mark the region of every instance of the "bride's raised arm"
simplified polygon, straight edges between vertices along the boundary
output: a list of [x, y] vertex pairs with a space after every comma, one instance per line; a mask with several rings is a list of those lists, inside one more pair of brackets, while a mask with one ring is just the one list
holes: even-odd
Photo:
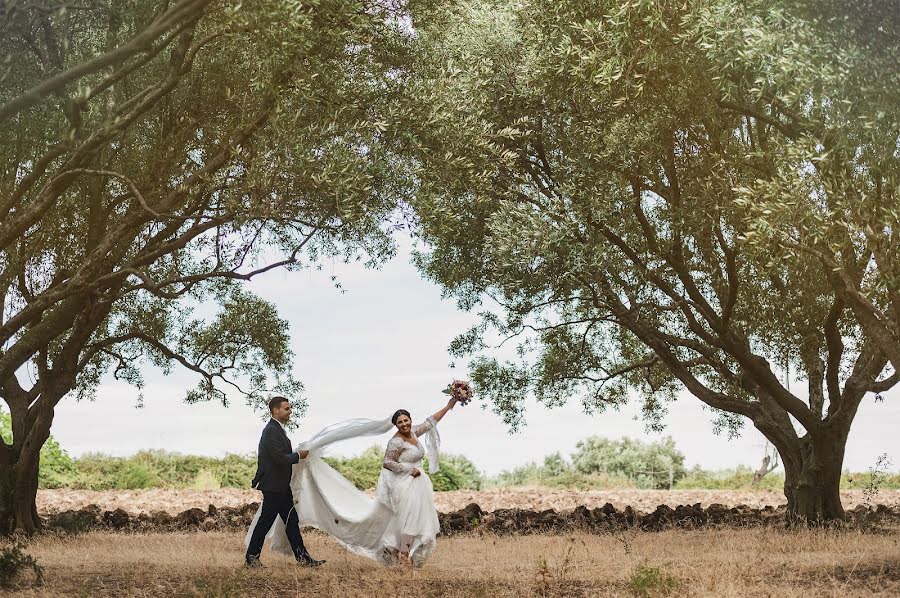
[[456, 403], [456, 399], [451, 398], [445, 407], [435, 413], [427, 418], [426, 421], [413, 427], [412, 431], [417, 436], [427, 433], [430, 430], [443, 418], [446, 413], [453, 409]]
[[431, 416], [435, 423], [439, 422], [449, 411], [453, 409], [457, 402], [456, 398], [451, 398], [445, 406], [440, 410], [435, 413]]

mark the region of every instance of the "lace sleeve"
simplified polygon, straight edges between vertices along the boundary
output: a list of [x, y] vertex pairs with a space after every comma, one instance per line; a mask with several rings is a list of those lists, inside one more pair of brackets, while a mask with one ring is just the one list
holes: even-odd
[[388, 443], [383, 462], [383, 467], [398, 474], [407, 472], [413, 469], [411, 465], [399, 461], [399, 457], [403, 450], [403, 445], [401, 439], [394, 437]]
[[413, 432], [417, 437], [422, 435], [426, 433], [435, 427], [435, 421], [430, 415], [426, 420], [426, 421], [413, 427]]

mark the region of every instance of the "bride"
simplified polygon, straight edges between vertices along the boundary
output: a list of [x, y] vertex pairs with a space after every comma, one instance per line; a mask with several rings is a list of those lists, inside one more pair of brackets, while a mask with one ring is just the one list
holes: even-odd
[[[422, 565], [434, 551], [439, 525], [430, 477], [423, 471], [422, 461], [427, 452], [430, 474], [438, 471], [439, 436], [436, 425], [458, 402], [452, 397], [443, 408], [427, 418], [425, 422], [414, 426], [409, 412], [401, 409], [385, 420], [354, 419], [329, 426], [298, 447], [298, 451], [309, 451], [308, 456], [293, 467], [291, 486], [300, 526], [315, 527], [330, 535], [346, 548], [356, 554], [387, 564], [408, 563], [418, 567]], [[327, 447], [341, 440], [384, 433], [396, 427], [396, 434], [388, 441], [374, 499], [361, 491], [324, 461], [322, 457]], [[277, 518], [267, 537], [272, 539], [271, 550], [289, 555], [291, 551], [282, 519]], [[249, 542], [260, 515], [258, 510], [244, 543]]]

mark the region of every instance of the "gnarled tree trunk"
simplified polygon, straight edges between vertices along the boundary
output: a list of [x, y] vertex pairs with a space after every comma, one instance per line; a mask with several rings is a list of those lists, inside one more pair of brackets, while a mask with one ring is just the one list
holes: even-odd
[[14, 532], [16, 525], [14, 508], [15, 486], [12, 474], [11, 459], [11, 451], [8, 446], [4, 445], [0, 447], [0, 537], [5, 537], [10, 535]]
[[36, 500], [38, 485], [39, 457], [27, 461], [21, 459], [21, 452], [7, 447], [1, 451], [5, 454], [0, 460], [0, 537], [12, 535], [16, 530], [31, 535], [40, 529], [41, 523], [37, 511]]
[[847, 436], [844, 432], [826, 429], [815, 436], [808, 434], [800, 439], [800, 447], [790, 459], [782, 459], [785, 466], [785, 481], [784, 490], [788, 503], [788, 525], [805, 524], [818, 524], [844, 519], [845, 515], [840, 496], [840, 482]]
[[8, 444], [4, 441], [0, 447], [0, 537], [10, 535], [18, 531], [30, 535], [40, 530], [41, 524], [36, 505], [41, 448], [50, 436], [49, 430], [53, 419], [53, 408], [48, 406], [47, 402], [32, 405], [30, 409], [23, 408], [22, 404], [12, 401], [11, 412], [13, 435], [12, 444]]

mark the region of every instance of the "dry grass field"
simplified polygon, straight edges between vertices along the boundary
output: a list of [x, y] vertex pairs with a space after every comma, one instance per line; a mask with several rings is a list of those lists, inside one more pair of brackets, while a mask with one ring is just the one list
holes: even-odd
[[705, 531], [630, 532], [596, 535], [500, 537], [489, 535], [440, 538], [436, 555], [422, 569], [386, 568], [347, 553], [328, 537], [313, 532], [306, 535], [312, 554], [329, 562], [317, 570], [302, 569], [286, 558], [264, 552], [265, 570], [242, 569], [242, 533], [209, 533], [133, 535], [96, 532], [74, 537], [40, 537], [26, 548], [45, 567], [46, 579], [42, 587], [19, 586], [15, 596], [274, 596], [371, 597], [440, 596], [454, 597], [551, 596], [851, 596], [900, 596], [900, 528], [873, 533], [804, 530], [799, 532], [758, 528]]
[[[822, 530], [789, 531], [763, 527], [590, 534], [499, 536], [480, 532], [440, 539], [435, 557], [421, 569], [386, 568], [350, 554], [325, 535], [312, 532], [305, 535], [312, 554], [329, 562], [316, 571], [300, 568], [289, 559], [264, 552], [265, 570], [244, 570], [242, 532], [138, 533], [93, 532], [75, 536], [44, 535], [31, 541], [25, 549], [45, 568], [45, 585], [31, 586], [28, 574], [15, 589], [0, 590], [0, 596], [322, 596], [327, 598], [433, 596], [463, 597], [592, 596], [817, 596], [900, 596], [900, 526], [871, 532]], [[590, 508], [610, 502], [619, 508], [629, 505], [648, 511], [660, 504], [745, 504], [756, 507], [783, 502], [781, 493], [702, 491], [573, 491], [527, 488], [436, 493], [437, 509], [447, 513], [475, 501], [487, 511], [513, 507], [567, 511], [582, 503]], [[260, 499], [255, 491], [146, 490], [97, 492], [41, 491], [38, 503], [44, 513], [96, 504], [103, 509], [123, 508], [132, 513], [165, 510], [175, 513], [193, 507], [238, 506]], [[900, 505], [900, 491], [881, 491], [876, 502]], [[850, 508], [864, 499], [859, 491], [841, 493], [845, 507]]]

